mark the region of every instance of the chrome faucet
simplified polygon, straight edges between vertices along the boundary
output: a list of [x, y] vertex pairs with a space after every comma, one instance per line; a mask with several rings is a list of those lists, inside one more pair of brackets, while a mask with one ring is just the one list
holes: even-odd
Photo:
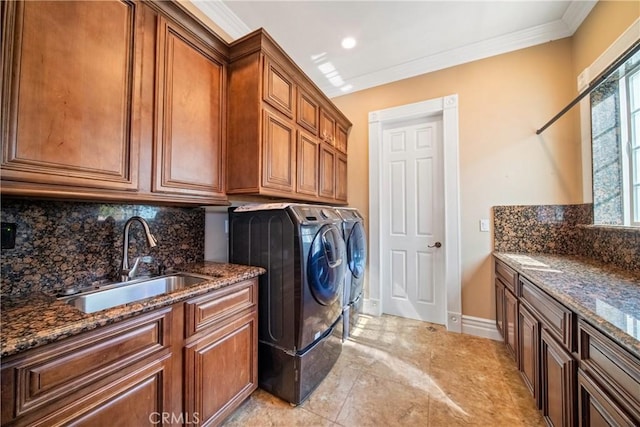
[[129, 267], [128, 255], [129, 237], [129, 230], [133, 221], [137, 221], [142, 225], [149, 248], [154, 248], [157, 244], [157, 240], [151, 233], [147, 222], [141, 216], [133, 216], [127, 220], [124, 227], [123, 238], [123, 253], [120, 274], [121, 281], [126, 281], [135, 277], [141, 258], [142, 257], [136, 257], [133, 268]]

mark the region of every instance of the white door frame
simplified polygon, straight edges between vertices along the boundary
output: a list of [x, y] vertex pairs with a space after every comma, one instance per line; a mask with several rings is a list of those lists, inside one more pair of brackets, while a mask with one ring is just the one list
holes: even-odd
[[446, 322], [447, 330], [461, 333], [461, 277], [459, 187], [459, 175], [458, 94], [453, 94], [441, 98], [375, 111], [369, 113], [369, 238], [370, 255], [369, 276], [369, 299], [365, 300], [364, 311], [370, 314], [379, 315], [383, 312], [381, 305], [382, 299], [381, 263], [380, 238], [381, 234], [380, 211], [381, 170], [381, 145], [383, 140], [382, 133], [385, 126], [398, 121], [442, 114], [443, 138], [443, 147], [445, 228], [443, 245], [445, 261], [444, 276], [446, 287], [445, 297], [447, 318]]

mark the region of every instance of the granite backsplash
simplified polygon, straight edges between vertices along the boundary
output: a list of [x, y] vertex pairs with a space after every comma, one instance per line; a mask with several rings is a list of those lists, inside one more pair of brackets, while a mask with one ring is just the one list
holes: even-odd
[[147, 256], [149, 262], [140, 264], [140, 273], [157, 272], [160, 266], [168, 268], [177, 267], [185, 263], [200, 262], [204, 260], [204, 233], [205, 213], [203, 209], [120, 204], [68, 202], [2, 198], [1, 222], [15, 223], [17, 227], [15, 249], [2, 249], [0, 260], [1, 272], [1, 285], [0, 294], [4, 296], [26, 295], [38, 291], [56, 292], [71, 285], [84, 285], [118, 278], [122, 254], [123, 231], [126, 220], [135, 215], [145, 218], [159, 244], [154, 248], [148, 248], [140, 224], [133, 222], [130, 229], [129, 258], [131, 266], [135, 256]]
[[542, 253], [564, 255], [579, 255], [617, 266], [625, 270], [640, 272], [640, 229], [627, 227], [593, 226], [593, 204], [579, 204], [575, 205], [502, 206], [493, 207], [494, 225], [494, 250], [501, 252]]

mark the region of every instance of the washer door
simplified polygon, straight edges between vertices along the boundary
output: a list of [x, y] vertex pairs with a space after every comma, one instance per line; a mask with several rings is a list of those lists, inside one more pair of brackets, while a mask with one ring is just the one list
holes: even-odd
[[346, 253], [344, 241], [338, 228], [333, 225], [324, 225], [315, 236], [309, 251], [308, 260], [307, 277], [311, 293], [316, 301], [320, 304], [325, 305], [329, 305], [336, 301], [341, 295], [343, 282], [346, 271]]
[[348, 265], [352, 275], [356, 278], [360, 278], [363, 277], [366, 265], [367, 252], [366, 245], [366, 239], [362, 223], [356, 221], [349, 235], [347, 243], [347, 253]]

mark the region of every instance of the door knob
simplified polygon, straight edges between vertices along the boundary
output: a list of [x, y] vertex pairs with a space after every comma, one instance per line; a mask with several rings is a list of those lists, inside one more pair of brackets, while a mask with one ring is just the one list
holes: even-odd
[[427, 246], [429, 248], [434, 248], [432, 247], [439, 248], [443, 245], [442, 244], [441, 242], [435, 242], [435, 244]]

